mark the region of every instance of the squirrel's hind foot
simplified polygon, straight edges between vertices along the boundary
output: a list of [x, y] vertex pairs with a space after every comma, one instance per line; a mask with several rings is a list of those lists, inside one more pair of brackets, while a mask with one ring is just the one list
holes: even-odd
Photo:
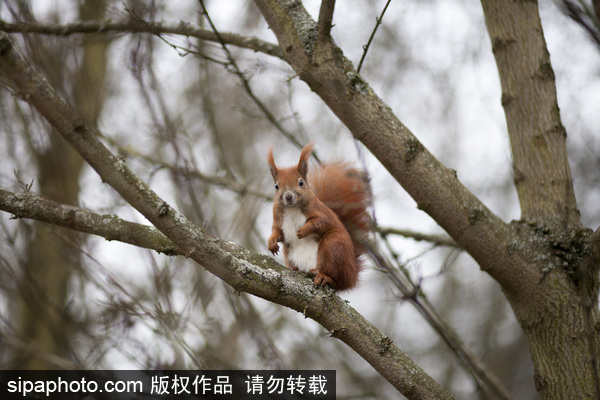
[[316, 274], [316, 276], [314, 282], [315, 286], [322, 286], [320, 287], [327, 285], [331, 287], [331, 288], [335, 288], [334, 280], [330, 277], [321, 273], [316, 269], [311, 269], [310, 272]]

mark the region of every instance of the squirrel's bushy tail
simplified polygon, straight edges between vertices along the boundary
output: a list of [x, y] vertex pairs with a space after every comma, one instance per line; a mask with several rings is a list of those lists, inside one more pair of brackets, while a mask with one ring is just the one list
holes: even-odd
[[369, 231], [370, 219], [366, 211], [370, 201], [370, 188], [366, 176], [360, 171], [343, 162], [331, 162], [313, 170], [309, 175], [309, 182], [313, 191], [319, 199], [335, 212], [350, 234], [354, 245], [356, 259], [366, 251], [362, 241], [362, 237]]

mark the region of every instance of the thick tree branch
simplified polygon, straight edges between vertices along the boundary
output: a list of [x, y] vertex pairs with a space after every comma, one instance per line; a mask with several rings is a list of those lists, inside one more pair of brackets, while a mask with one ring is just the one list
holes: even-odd
[[514, 229], [499, 219], [459, 182], [455, 172], [441, 164], [398, 119], [387, 105], [375, 94], [333, 42], [313, 58], [315, 23], [299, 1], [291, 3], [284, 0], [255, 0], [272, 30], [276, 35], [288, 61], [302, 79], [311, 87], [350, 130], [381, 162], [417, 203], [418, 207], [430, 215], [464, 249], [488, 272], [500, 283], [509, 295], [531, 296], [524, 287], [540, 280], [540, 272], [528, 268], [518, 252], [509, 251], [507, 244], [518, 240]]
[[[81, 21], [64, 25], [33, 23], [28, 22], [10, 23], [0, 20], [0, 30], [10, 33], [32, 33], [63, 36], [78, 34], [119, 33], [131, 32], [136, 33], [148, 33], [156, 35], [165, 34], [172, 34], [186, 36], [208, 41], [220, 43], [218, 36], [211, 30], [201, 29], [181, 20], [178, 24], [129, 20], [120, 22], [104, 21], [100, 22], [94, 21]], [[227, 43], [239, 47], [252, 50], [283, 59], [283, 54], [279, 46], [254, 37], [247, 37], [237, 34], [220, 32], [221, 39]]]
[[255, 254], [236, 244], [207, 236], [200, 227], [194, 225], [158, 196], [126, 166], [124, 162], [113, 154], [99, 141], [96, 133], [79, 118], [63, 99], [59, 98], [44, 78], [28, 66], [7, 34], [0, 32], [0, 67], [19, 89], [21, 97], [41, 113], [51, 124], [83, 157], [96, 171], [104, 181], [110, 185], [131, 205], [141, 213], [188, 256], [237, 290], [244, 291], [296, 310], [318, 322], [334, 336], [340, 339], [350, 346], [401, 392], [412, 399], [448, 399], [453, 398], [408, 357], [392, 344], [392, 340], [380, 332], [330, 290], [315, 289], [298, 273], [287, 271], [269, 257]]
[[537, 2], [508, 2], [496, 0], [482, 0], [486, 23], [502, 86], [502, 103], [506, 118], [513, 160], [514, 178], [521, 208], [522, 219], [543, 226], [555, 226], [560, 228], [571, 225], [579, 225], [579, 213], [575, 198], [566, 147], [566, 131], [562, 124], [556, 94], [555, 78], [545, 40], [539, 14]]
[[145, 248], [169, 255], [180, 255], [184, 253], [154, 227], [126, 221], [113, 214], [107, 215], [102, 215], [77, 207], [58, 203], [30, 193], [13, 193], [0, 188], [0, 210], [13, 214], [13, 218], [28, 218], [75, 230], [81, 232], [100, 236], [110, 241], [115, 240]]
[[[13, 193], [0, 188], [0, 210], [13, 214], [13, 218], [27, 218], [102, 237], [110, 241], [114, 240], [163, 253], [167, 255], [183, 255], [182, 251], [177, 248], [174, 244], [154, 227], [126, 221], [113, 214], [107, 215], [102, 215], [77, 207], [54, 202], [31, 193]], [[416, 296], [417, 290], [411, 282], [410, 287], [403, 285], [399, 286], [402, 291], [421, 313], [437, 332], [459, 356], [463, 360], [475, 371], [475, 375], [498, 393], [500, 398], [510, 398], [494, 376], [490, 374], [477, 358], [462, 342], [453, 329], [433, 310], [429, 304], [420, 299]], [[411, 235], [419, 240], [451, 242], [451, 240], [441, 238], [435, 239], [423, 234], [402, 232], [403, 235]], [[388, 266], [388, 270], [393, 273], [394, 269]], [[448, 245], [456, 246], [456, 244], [444, 243]]]

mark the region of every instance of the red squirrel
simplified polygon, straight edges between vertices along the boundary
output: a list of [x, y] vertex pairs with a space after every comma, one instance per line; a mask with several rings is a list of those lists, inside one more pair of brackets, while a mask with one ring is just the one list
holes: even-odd
[[366, 212], [368, 193], [367, 186], [359, 171], [344, 163], [338, 162], [325, 164], [308, 174], [308, 161], [315, 143], [309, 143], [302, 150], [297, 166], [279, 168], [275, 165], [272, 147], [268, 151], [268, 162], [275, 184], [276, 192], [274, 196], [272, 233], [268, 240], [268, 249], [275, 255], [279, 250], [278, 242], [283, 242], [283, 253], [286, 265], [290, 269], [310, 272], [316, 275], [314, 282], [316, 286], [328, 285], [337, 290], [344, 290], [352, 288], [357, 284], [361, 263], [360, 257], [365, 251], [357, 232], [367, 233], [369, 224], [369, 218]]

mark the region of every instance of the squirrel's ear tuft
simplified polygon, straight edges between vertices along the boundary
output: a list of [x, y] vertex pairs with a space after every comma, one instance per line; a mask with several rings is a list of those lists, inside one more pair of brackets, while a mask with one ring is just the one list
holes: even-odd
[[307, 175], [308, 171], [308, 161], [312, 152], [312, 148], [313, 150], [314, 143], [310, 142], [312, 143], [309, 143], [302, 149], [297, 169], [300, 175], [306, 180]]
[[268, 150], [267, 158], [270, 170], [272, 176], [275, 181], [277, 180], [278, 170], [275, 164], [273, 154], [273, 149], [271, 145]]

